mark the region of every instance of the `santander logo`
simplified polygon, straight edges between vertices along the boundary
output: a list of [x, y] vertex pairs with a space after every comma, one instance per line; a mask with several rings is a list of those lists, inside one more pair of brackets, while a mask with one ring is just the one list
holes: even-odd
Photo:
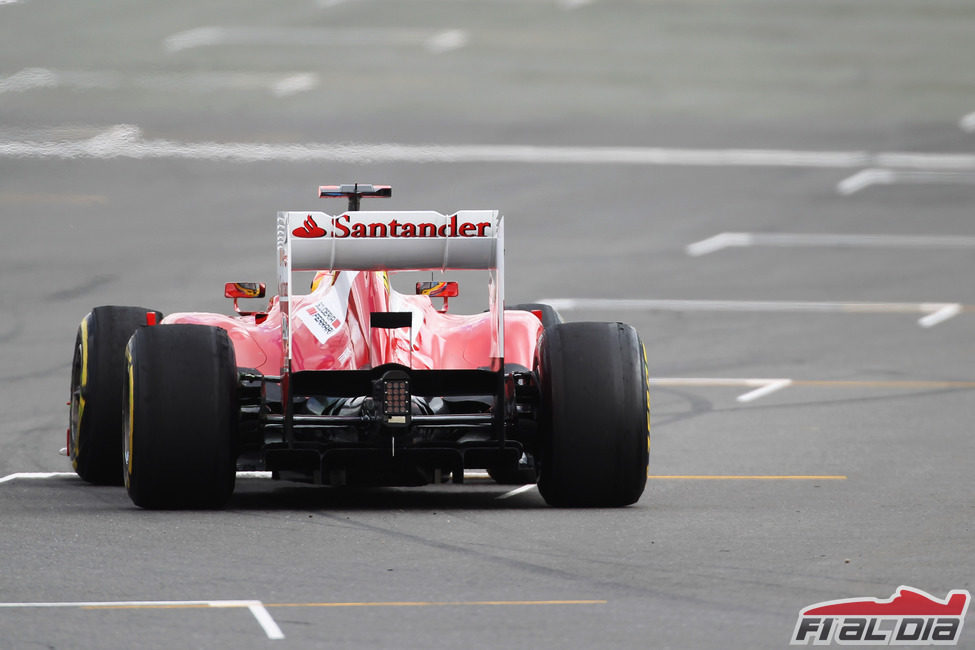
[[491, 222], [460, 222], [456, 214], [449, 217], [445, 223], [437, 224], [431, 222], [425, 223], [399, 222], [395, 217], [387, 221], [363, 222], [352, 222], [349, 213], [332, 218], [331, 233], [317, 224], [311, 215], [307, 216], [301, 227], [292, 230], [292, 235], [301, 238], [320, 238], [328, 236], [335, 238], [413, 238], [449, 237], [453, 238], [486, 237], [491, 227]]
[[308, 215], [304, 222], [302, 227], [297, 228], [292, 231], [292, 233], [295, 237], [306, 238], [316, 238], [323, 237], [327, 234], [325, 230], [319, 226], [317, 224], [311, 215]]

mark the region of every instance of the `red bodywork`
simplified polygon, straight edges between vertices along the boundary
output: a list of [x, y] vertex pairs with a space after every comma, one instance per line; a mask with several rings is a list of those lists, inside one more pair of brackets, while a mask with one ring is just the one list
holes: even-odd
[[[406, 295], [389, 288], [387, 273], [380, 271], [319, 272], [315, 288], [310, 294], [293, 296], [291, 308], [292, 370], [357, 370], [393, 363], [424, 370], [489, 368], [493, 364], [490, 355], [492, 330], [491, 313], [464, 315], [437, 312], [430, 297]], [[283, 359], [279, 297], [271, 300], [265, 319], [264, 314], [239, 316], [191, 312], [169, 314], [162, 323], [191, 323], [218, 326], [227, 331], [234, 345], [238, 367], [255, 369], [266, 375], [279, 375]], [[536, 345], [543, 328], [539, 319], [530, 312], [506, 311], [504, 318], [504, 362], [532, 368]], [[413, 328], [386, 329], [370, 327], [370, 313], [413, 311]], [[312, 317], [302, 318], [301, 314], [315, 314], [317, 305], [325, 305], [316, 311], [334, 316], [330, 323], [315, 324]]]

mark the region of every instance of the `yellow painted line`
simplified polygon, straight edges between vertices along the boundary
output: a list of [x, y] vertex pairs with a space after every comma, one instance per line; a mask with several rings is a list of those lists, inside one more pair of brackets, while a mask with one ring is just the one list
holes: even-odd
[[263, 606], [270, 608], [296, 608], [300, 607], [317, 608], [384, 607], [437, 607], [460, 606], [521, 606], [562, 605], [596, 605], [607, 604], [607, 600], [524, 600], [522, 601], [389, 601], [367, 602], [332, 602], [310, 603], [267, 603]]
[[844, 475], [648, 475], [648, 479], [667, 480], [673, 479], [674, 480], [846, 480], [848, 477]]
[[0, 192], [0, 202], [4, 203], [23, 204], [34, 203], [57, 204], [75, 205], [96, 204], [103, 205], [108, 203], [107, 197], [103, 195], [87, 194], [60, 194]]

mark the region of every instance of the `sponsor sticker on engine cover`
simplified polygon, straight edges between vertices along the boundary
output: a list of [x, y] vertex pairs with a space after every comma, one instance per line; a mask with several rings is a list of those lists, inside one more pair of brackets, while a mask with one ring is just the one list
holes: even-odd
[[297, 315], [306, 328], [310, 331], [321, 344], [325, 343], [341, 328], [345, 321], [352, 282], [359, 272], [344, 272], [339, 275], [334, 284], [324, 289], [322, 298], [312, 304], [304, 306], [297, 310]]

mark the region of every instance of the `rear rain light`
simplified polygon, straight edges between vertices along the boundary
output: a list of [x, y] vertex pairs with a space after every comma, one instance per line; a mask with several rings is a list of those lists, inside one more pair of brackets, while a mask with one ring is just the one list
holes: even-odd
[[405, 377], [396, 377], [394, 378], [383, 378], [382, 383], [382, 411], [384, 423], [391, 426], [405, 426], [409, 424], [411, 409], [411, 399], [409, 383], [409, 379]]

